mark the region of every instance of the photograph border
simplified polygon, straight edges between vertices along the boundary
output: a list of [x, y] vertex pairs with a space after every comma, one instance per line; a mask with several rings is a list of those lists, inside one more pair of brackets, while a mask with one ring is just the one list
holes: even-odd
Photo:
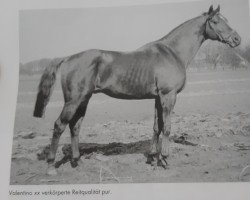
[[[28, 0], [22, 0], [7, 3], [1, 8], [0, 23], [4, 29], [0, 38], [2, 46], [0, 48], [0, 64], [1, 68], [0, 90], [5, 96], [0, 101], [0, 120], [2, 123], [0, 127], [3, 139], [1, 142], [1, 150], [4, 154], [1, 169], [1, 191], [1, 195], [3, 199], [28, 199], [28, 196], [9, 196], [9, 190], [28, 190], [32, 191], [43, 190], [43, 191], [52, 189], [57, 190], [90, 190], [94, 188], [102, 190], [111, 190], [111, 194], [104, 199], [139, 199], [137, 198], [150, 199], [154, 198], [161, 199], [208, 199], [225, 199], [229, 200], [238, 199], [249, 199], [250, 195], [249, 191], [250, 183], [158, 183], [136, 184], [108, 184], [66, 185], [53, 185], [25, 186], [19, 186], [13, 185], [9, 186], [10, 162], [12, 145], [14, 121], [15, 116], [16, 102], [18, 90], [19, 63], [18, 22], [18, 14], [19, 10], [39, 9], [50, 9], [96, 7], [101, 7], [139, 5], [145, 5], [161, 3], [178, 2], [187, 2], [190, 0], [180, 0], [176, 1], [170, 0], [149, 0], [145, 1], [141, 0], [114, 0], [94, 1], [78, 0], [74, 1], [62, 0], [40, 0], [36, 1]], [[81, 199], [84, 197], [80, 195], [74, 196], [52, 197], [60, 199]], [[51, 199], [51, 196], [46, 197], [42, 196], [36, 198], [32, 197], [29, 199]], [[85, 195], [86, 199], [99, 199], [99, 196], [90, 196]]]

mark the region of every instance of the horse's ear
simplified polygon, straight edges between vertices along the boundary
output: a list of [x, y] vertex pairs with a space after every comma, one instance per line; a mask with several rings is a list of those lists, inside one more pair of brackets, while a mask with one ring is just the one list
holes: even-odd
[[209, 9], [207, 14], [210, 15], [213, 11], [213, 5], [211, 5]]
[[217, 10], [213, 10], [213, 6], [210, 6], [210, 8], [208, 12], [208, 17], [209, 15], [208, 19], [212, 19], [210, 18], [215, 17], [213, 16], [220, 12], [220, 5], [217, 5], [219, 6], [215, 9]]
[[218, 5], [217, 9], [213, 12], [218, 13], [220, 12], [220, 5]]

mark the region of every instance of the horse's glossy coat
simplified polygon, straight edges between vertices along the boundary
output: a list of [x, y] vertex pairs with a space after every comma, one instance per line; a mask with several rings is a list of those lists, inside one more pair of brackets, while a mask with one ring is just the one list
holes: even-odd
[[[64, 96], [65, 104], [61, 114], [56, 121], [48, 159], [49, 167], [49, 175], [56, 172], [52, 169], [60, 136], [68, 124], [71, 131], [72, 153], [73, 153], [72, 166], [76, 166], [80, 155], [78, 147], [79, 139], [78, 135], [81, 123], [86, 111], [88, 102], [93, 93], [104, 93], [114, 98], [127, 99], [155, 99], [155, 106], [154, 131], [150, 153], [148, 160], [149, 164], [153, 160], [153, 156], [157, 155], [158, 164], [164, 165], [165, 159], [168, 154], [169, 138], [171, 124], [170, 115], [175, 103], [177, 94], [183, 89], [186, 79], [186, 68], [195, 55], [202, 44], [207, 39], [217, 40], [229, 44], [232, 48], [240, 44], [240, 36], [228, 26], [224, 19], [219, 15], [219, 6], [215, 11], [211, 6], [209, 11], [180, 25], [163, 38], [154, 42], [149, 43], [142, 47], [132, 52], [119, 52], [99, 50], [89, 50], [64, 58], [54, 60], [49, 67], [47, 67], [41, 79], [34, 112], [34, 116], [41, 117], [49, 100], [56, 75], [57, 70], [61, 67], [61, 82]], [[162, 147], [158, 154], [158, 144], [159, 136], [162, 131]]]

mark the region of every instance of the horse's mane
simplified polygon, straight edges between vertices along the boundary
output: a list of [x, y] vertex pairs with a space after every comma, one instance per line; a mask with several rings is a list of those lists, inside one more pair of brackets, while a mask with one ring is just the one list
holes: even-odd
[[200, 15], [194, 18], [188, 20], [182, 23], [173, 29], [166, 35], [159, 40], [166, 39], [169, 37], [177, 30], [182, 26], [185, 24], [186, 24], [202, 16], [205, 16], [203, 15], [204, 14]]

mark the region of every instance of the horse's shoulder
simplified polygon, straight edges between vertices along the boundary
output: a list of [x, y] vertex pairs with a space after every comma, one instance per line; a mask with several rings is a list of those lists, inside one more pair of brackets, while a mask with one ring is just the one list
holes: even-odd
[[183, 67], [184, 65], [184, 64], [180, 58], [179, 54], [174, 49], [167, 45], [164, 45], [160, 43], [159, 43], [155, 45], [155, 49], [156, 47], [160, 53], [164, 56], [167, 61], [172, 63], [177, 66]]

